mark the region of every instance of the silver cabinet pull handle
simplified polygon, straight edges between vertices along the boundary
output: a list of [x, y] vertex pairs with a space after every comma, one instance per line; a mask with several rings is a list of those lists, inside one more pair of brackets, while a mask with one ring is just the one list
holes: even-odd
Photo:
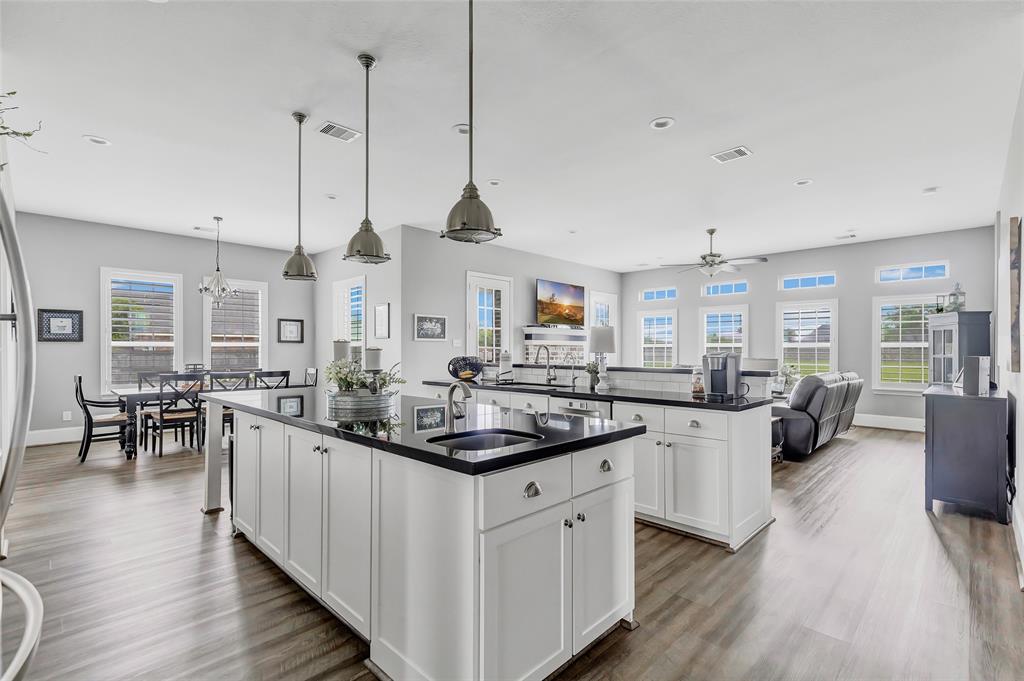
[[583, 522], [587, 521], [586, 520], [586, 515], [583, 513], [578, 513], [576, 517], [578, 521]]
[[637, 422], [642, 422], [643, 418], [641, 414], [634, 414], [632, 418], [632, 421]]
[[601, 463], [599, 467], [600, 472], [610, 472], [614, 470], [614, 466], [610, 460], [604, 459]]
[[322, 453], [322, 447], [319, 445], [314, 445], [313, 447], [313, 451]]
[[524, 498], [534, 498], [540, 496], [542, 493], [542, 488], [538, 482], [531, 481], [525, 486], [523, 494]]
[[670, 442], [666, 442], [664, 446], [670, 448], [672, 445], [672, 443]]
[[691, 428], [699, 428], [702, 426], [701, 425], [699, 421], [695, 419], [690, 419], [687, 425]]
[[656, 446], [661, 446], [663, 444], [662, 441], [656, 441]]

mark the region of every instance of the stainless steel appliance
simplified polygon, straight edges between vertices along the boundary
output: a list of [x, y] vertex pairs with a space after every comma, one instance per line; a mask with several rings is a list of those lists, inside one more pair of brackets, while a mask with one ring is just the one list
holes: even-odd
[[963, 379], [963, 394], [975, 396], [988, 395], [990, 388], [990, 356], [968, 356], [964, 358]]
[[716, 352], [703, 355], [703, 371], [706, 399], [710, 401], [723, 401], [733, 399], [741, 395], [741, 356], [733, 352]]

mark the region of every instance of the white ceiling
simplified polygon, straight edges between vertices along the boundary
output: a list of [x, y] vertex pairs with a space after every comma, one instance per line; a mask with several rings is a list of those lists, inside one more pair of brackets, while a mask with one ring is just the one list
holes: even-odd
[[[835, 236], [853, 228], [863, 240], [991, 224], [1024, 66], [1024, 2], [503, 2], [477, 4], [477, 184], [505, 234], [499, 244], [622, 271], [647, 263], [690, 261], [706, 250], [705, 226], [719, 227], [718, 249], [732, 257], [836, 244]], [[465, 139], [450, 129], [466, 119], [466, 5], [462, 2], [62, 2], [5, 0], [2, 7], [3, 85], [17, 91], [22, 108], [7, 119], [22, 128], [41, 118], [45, 127], [32, 143], [46, 154], [10, 145], [20, 210], [183, 234], [223, 214], [225, 240], [289, 249], [295, 241], [295, 108], [362, 130], [362, 71], [354, 56], [367, 49], [381, 62], [372, 75], [371, 217], [379, 231], [402, 223], [438, 230], [466, 180]], [[345, 243], [362, 218], [362, 140], [345, 145], [306, 126], [304, 242], [316, 252]], [[750, 158], [719, 166], [708, 155], [742, 143], [755, 152]], [[676, 118], [676, 126], [656, 133], [647, 122], [662, 114]], [[80, 139], [86, 133], [108, 137], [114, 145], [100, 148]], [[811, 177], [815, 184], [799, 189], [792, 182]], [[928, 186], [942, 187], [932, 198], [921, 195]], [[492, 176], [505, 180], [500, 188], [486, 186]]]

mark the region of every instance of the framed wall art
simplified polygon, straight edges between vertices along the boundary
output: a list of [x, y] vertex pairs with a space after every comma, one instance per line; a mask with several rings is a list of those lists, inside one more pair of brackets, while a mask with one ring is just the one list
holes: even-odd
[[83, 342], [83, 311], [79, 310], [45, 309], [39, 308], [37, 312], [37, 341], [42, 342]]

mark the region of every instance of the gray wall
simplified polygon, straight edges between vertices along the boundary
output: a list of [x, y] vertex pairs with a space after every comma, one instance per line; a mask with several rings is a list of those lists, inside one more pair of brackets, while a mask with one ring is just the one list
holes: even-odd
[[[862, 413], [912, 417], [923, 417], [923, 400], [917, 396], [876, 394], [870, 389], [872, 364], [872, 296], [948, 292], [958, 280], [966, 291], [970, 310], [993, 310], [992, 266], [992, 227], [983, 227], [921, 236], [842, 245], [834, 247], [771, 255], [768, 263], [743, 267], [740, 273], [715, 277], [723, 281], [742, 279], [749, 281], [750, 294], [705, 298], [699, 296], [701, 285], [709, 280], [697, 271], [680, 274], [668, 269], [624, 274], [621, 298], [624, 352], [619, 363], [637, 363], [639, 341], [638, 318], [640, 310], [677, 308], [679, 363], [696, 363], [699, 358], [698, 311], [700, 307], [733, 304], [749, 304], [750, 319], [748, 324], [750, 357], [776, 357], [776, 302], [786, 300], [839, 299], [839, 368], [855, 371], [865, 378], [866, 390], [857, 409]], [[876, 266], [948, 258], [952, 272], [949, 280], [880, 285], [874, 282]], [[780, 292], [777, 282], [779, 275], [820, 272], [836, 271], [838, 284], [835, 288]], [[677, 286], [679, 299], [668, 306], [665, 301], [641, 303], [638, 296], [644, 288]]]
[[[17, 213], [18, 227], [29, 272], [35, 307], [84, 310], [84, 343], [39, 343], [35, 402], [31, 424], [32, 431], [81, 424], [80, 413], [74, 401], [71, 376], [81, 372], [87, 394], [99, 393], [101, 363], [100, 268], [104, 266], [177, 273], [183, 276], [183, 362], [203, 362], [202, 296], [195, 290], [201, 279], [213, 270], [214, 244], [210, 239], [182, 236], [27, 213]], [[313, 341], [317, 336], [313, 314], [314, 286], [308, 283], [283, 281], [280, 273], [288, 252], [222, 243], [222, 270], [232, 278], [269, 282], [269, 359], [264, 363], [267, 368], [289, 369], [300, 377], [306, 367], [314, 366]], [[280, 317], [305, 319], [305, 344], [277, 344], [276, 339], [276, 320]], [[72, 411], [73, 422], [61, 422], [61, 411]]]

